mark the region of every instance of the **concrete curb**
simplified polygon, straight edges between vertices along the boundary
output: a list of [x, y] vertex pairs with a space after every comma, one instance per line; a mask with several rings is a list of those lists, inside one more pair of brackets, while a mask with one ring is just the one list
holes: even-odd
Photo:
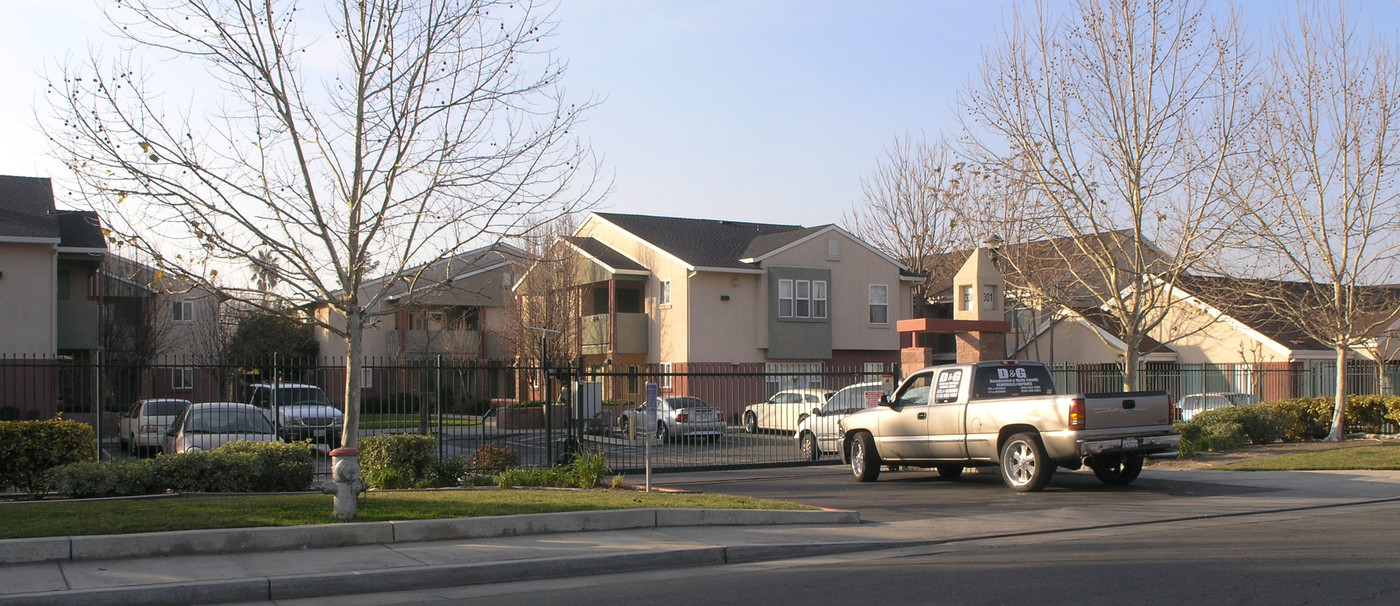
[[679, 526], [728, 525], [859, 524], [859, 512], [834, 510], [807, 511], [763, 510], [722, 510], [647, 508], [432, 520], [332, 524], [307, 526], [201, 530], [109, 535], [0, 540], [0, 565], [136, 557], [190, 555], [322, 548], [574, 532]]

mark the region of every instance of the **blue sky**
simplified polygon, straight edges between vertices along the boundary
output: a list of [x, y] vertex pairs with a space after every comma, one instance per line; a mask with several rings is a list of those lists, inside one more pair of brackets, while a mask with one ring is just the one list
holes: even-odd
[[[600, 207], [606, 211], [809, 225], [839, 222], [843, 212], [860, 199], [860, 179], [871, 173], [896, 135], [932, 136], [956, 128], [955, 93], [977, 69], [983, 48], [993, 46], [1011, 0], [961, 1], [946, 0], [853, 2], [781, 0], [565, 0], [557, 10], [558, 29], [553, 46], [570, 67], [565, 82], [571, 96], [596, 95], [604, 100], [579, 131], [602, 158], [615, 189]], [[102, 34], [94, 0], [5, 0], [7, 15], [0, 27], [0, 139], [0, 174], [63, 177], [61, 165], [45, 157], [46, 146], [33, 127], [35, 106], [42, 110], [43, 73], [68, 55], [83, 56], [90, 45], [112, 44]], [[1247, 25], [1261, 33], [1296, 10], [1291, 0], [1258, 0], [1241, 4]], [[1400, 0], [1372, 0], [1361, 5], [1363, 20], [1392, 37], [1400, 26]]]

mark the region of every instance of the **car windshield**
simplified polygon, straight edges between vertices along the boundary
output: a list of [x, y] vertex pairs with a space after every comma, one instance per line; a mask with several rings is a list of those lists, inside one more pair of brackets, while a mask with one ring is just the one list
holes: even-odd
[[[278, 406], [305, 405], [316, 405], [333, 406], [320, 388], [314, 387], [281, 387], [276, 389], [276, 397], [275, 401]], [[259, 404], [266, 403], [271, 406], [273, 390], [265, 390], [266, 396], [259, 396]]]
[[182, 400], [157, 400], [148, 402], [145, 404], [145, 414], [148, 416], [173, 416], [177, 415], [189, 405], [189, 402]]
[[184, 427], [186, 431], [197, 433], [255, 433], [270, 434], [274, 432], [272, 425], [261, 412], [255, 410], [214, 408], [194, 411], [187, 418]]
[[1261, 403], [1261, 399], [1251, 394], [1235, 393], [1237, 394], [1228, 394], [1227, 397], [1233, 405], [1246, 405]]

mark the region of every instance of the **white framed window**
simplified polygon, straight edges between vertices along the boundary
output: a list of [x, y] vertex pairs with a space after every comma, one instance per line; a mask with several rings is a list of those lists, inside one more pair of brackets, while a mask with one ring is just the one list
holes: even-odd
[[888, 286], [881, 284], [873, 284], [869, 286], [869, 321], [873, 324], [889, 324], [888, 303]]
[[672, 304], [671, 287], [671, 282], [667, 280], [660, 281], [659, 296], [659, 305], [664, 306], [668, 306]]
[[780, 279], [778, 286], [778, 303], [779, 305], [778, 314], [780, 318], [789, 318], [793, 317], [794, 303], [793, 299], [794, 287], [793, 280], [789, 279]]
[[176, 322], [193, 322], [194, 318], [193, 303], [190, 301], [172, 301], [172, 320]]
[[374, 375], [373, 368], [366, 367], [362, 367], [361, 389], [367, 389], [372, 388], [374, 383]]
[[194, 368], [173, 368], [171, 376], [171, 388], [174, 390], [191, 390], [193, 387], [193, 380]]
[[984, 285], [982, 292], [982, 310], [996, 310], [995, 297], [996, 289], [995, 285]]
[[795, 285], [794, 308], [794, 316], [798, 318], [811, 318], [811, 282], [807, 280], [796, 280]]
[[817, 319], [826, 319], [828, 314], [827, 307], [827, 281], [812, 281], [812, 318]]
[[673, 367], [672, 363], [661, 363], [660, 366], [661, 374], [659, 384], [662, 389], [671, 389], [673, 386]]

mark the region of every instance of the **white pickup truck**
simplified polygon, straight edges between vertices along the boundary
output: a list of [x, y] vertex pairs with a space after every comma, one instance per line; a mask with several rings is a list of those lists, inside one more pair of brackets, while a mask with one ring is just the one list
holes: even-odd
[[936, 468], [943, 477], [956, 478], [967, 467], [998, 466], [1007, 485], [1020, 492], [1044, 489], [1058, 466], [1075, 470], [1087, 465], [1103, 483], [1112, 485], [1127, 484], [1138, 477], [1146, 455], [1174, 451], [1181, 437], [1173, 432], [1172, 402], [1166, 391], [1087, 394], [1057, 394], [1049, 369], [1038, 362], [997, 361], [929, 367], [912, 373], [890, 397], [881, 397], [880, 405], [848, 416], [840, 421], [842, 459], [860, 482], [876, 481], [882, 465]]

